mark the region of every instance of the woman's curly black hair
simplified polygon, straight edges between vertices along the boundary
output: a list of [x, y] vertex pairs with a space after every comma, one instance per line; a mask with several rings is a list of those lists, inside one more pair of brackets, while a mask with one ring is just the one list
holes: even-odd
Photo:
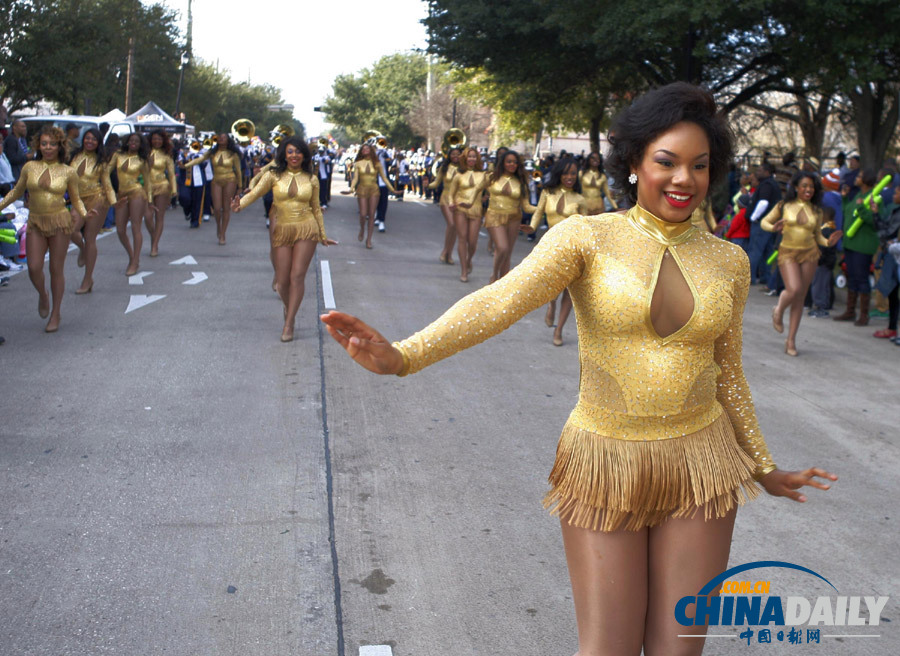
[[303, 157], [300, 167], [303, 172], [312, 173], [312, 160], [309, 147], [304, 139], [296, 135], [281, 140], [276, 152], [275, 159], [274, 172], [280, 174], [287, 170], [288, 166], [286, 155], [287, 146], [292, 145], [300, 151]]
[[580, 181], [577, 175], [578, 169], [578, 165], [574, 158], [570, 156], [566, 156], [560, 158], [551, 168], [549, 180], [545, 188], [549, 191], [554, 192], [563, 185], [561, 179], [568, 169], [574, 167], [576, 174], [573, 191], [580, 194], [582, 190]]
[[121, 143], [120, 152], [127, 154], [129, 153], [129, 144], [132, 139], [137, 138], [139, 143], [137, 154], [142, 161], [147, 161], [149, 156], [150, 150], [149, 143], [144, 135], [137, 132], [135, 132], [128, 135]]
[[823, 195], [823, 189], [818, 176], [811, 172], [807, 171], [798, 171], [792, 178], [787, 188], [784, 199], [786, 203], [797, 199], [798, 193], [798, 184], [805, 178], [809, 178], [812, 182], [814, 186], [814, 193], [810, 201], [813, 206], [819, 206]]
[[676, 82], [653, 90], [642, 96], [617, 116], [610, 131], [609, 138], [611, 149], [605, 163], [606, 172], [613, 178], [616, 191], [630, 199], [633, 203], [637, 203], [637, 185], [628, 181], [629, 174], [640, 164], [648, 144], [679, 122], [688, 121], [696, 124], [704, 130], [709, 141], [709, 174], [711, 187], [726, 174], [733, 155], [733, 133], [724, 118], [718, 113], [712, 94], [703, 88], [684, 82]]

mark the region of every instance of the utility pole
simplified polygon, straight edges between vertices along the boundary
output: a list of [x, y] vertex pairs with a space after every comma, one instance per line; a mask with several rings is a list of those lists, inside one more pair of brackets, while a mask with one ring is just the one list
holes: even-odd
[[125, 104], [124, 111], [126, 115], [130, 113], [132, 95], [135, 46], [135, 40], [132, 35], [129, 39], [129, 47], [127, 60], [126, 83]]
[[427, 58], [426, 98], [426, 141], [428, 150], [434, 150], [432, 125], [433, 121], [432, 100], [433, 77], [432, 64], [432, 56], [430, 53]]

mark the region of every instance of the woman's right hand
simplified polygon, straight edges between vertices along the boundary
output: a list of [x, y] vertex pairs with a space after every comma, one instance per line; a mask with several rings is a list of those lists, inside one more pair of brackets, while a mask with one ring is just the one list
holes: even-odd
[[524, 233], [527, 234], [531, 234], [535, 232], [535, 229], [529, 224], [520, 224], [519, 229], [519, 231]]
[[331, 311], [320, 316], [320, 320], [325, 324], [328, 332], [347, 352], [357, 363], [366, 369], [375, 373], [385, 375], [397, 374], [403, 369], [403, 358], [399, 350], [394, 347], [379, 333], [358, 318], [342, 312]]
[[341, 190], [339, 193], [342, 195], [350, 195], [352, 192], [352, 190]]
[[238, 213], [241, 211], [240, 202], [240, 197], [241, 196], [237, 195], [232, 198], [231, 205], [231, 209], [234, 213]]

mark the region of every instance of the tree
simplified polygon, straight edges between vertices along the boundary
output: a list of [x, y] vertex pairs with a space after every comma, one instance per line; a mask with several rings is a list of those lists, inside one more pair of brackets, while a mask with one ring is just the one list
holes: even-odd
[[328, 121], [343, 129], [357, 140], [368, 130], [378, 131], [396, 144], [407, 146], [422, 141], [426, 135], [413, 130], [407, 117], [409, 108], [413, 105], [426, 84], [428, 65], [426, 57], [419, 53], [410, 53], [384, 56], [369, 69], [365, 69], [354, 75], [340, 75], [334, 81], [332, 94], [326, 100], [323, 106]]

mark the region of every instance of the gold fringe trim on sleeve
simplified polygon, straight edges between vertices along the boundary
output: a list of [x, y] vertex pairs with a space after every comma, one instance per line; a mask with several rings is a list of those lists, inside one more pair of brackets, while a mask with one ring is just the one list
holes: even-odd
[[727, 415], [722, 413], [711, 425], [685, 437], [648, 441], [638, 441], [609, 438], [567, 424], [558, 443], [556, 460], [549, 478], [552, 488], [545, 497], [544, 505], [571, 525], [592, 530], [613, 531], [618, 529], [635, 530], [659, 524], [671, 517], [688, 517], [702, 507], [706, 519], [723, 516], [734, 507], [758, 496], [759, 488], [752, 482], [756, 464], [738, 445]]
[[53, 238], [60, 230], [65, 234], [70, 234], [74, 227], [73, 220], [71, 214], [67, 209], [49, 214], [44, 214], [30, 213], [27, 224], [27, 232], [35, 231], [47, 238]]
[[290, 246], [300, 240], [310, 240], [318, 242], [320, 238], [318, 225], [314, 219], [297, 222], [279, 222], [276, 218], [276, 222], [272, 236], [272, 246], [276, 247], [281, 246]]

